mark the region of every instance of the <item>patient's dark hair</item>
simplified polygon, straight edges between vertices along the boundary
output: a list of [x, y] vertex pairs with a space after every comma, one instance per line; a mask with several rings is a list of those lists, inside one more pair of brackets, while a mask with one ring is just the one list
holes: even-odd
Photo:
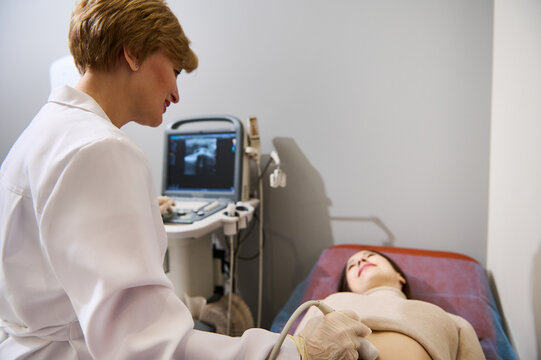
[[[411, 294], [409, 284], [407, 277], [400, 267], [391, 259], [386, 255], [380, 252], [370, 249], [366, 249], [383, 257], [391, 264], [395, 271], [396, 271], [405, 279], [405, 283], [402, 286], [402, 291], [409, 300]], [[340, 279], [338, 288], [338, 292], [352, 292], [347, 282], [347, 275], [346, 277], [347, 269], [347, 261], [342, 271]]]

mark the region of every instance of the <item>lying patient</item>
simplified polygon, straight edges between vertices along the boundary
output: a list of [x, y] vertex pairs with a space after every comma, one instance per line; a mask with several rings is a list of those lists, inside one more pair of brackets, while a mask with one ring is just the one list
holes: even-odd
[[[383, 254], [369, 250], [363, 250], [351, 256], [345, 266], [337, 293], [329, 296], [323, 301], [337, 310], [353, 310], [373, 332], [365, 338], [379, 350], [379, 359], [403, 359], [420, 360], [431, 359], [476, 360], [485, 358], [477, 336], [471, 324], [461, 317], [446, 312], [436, 305], [422, 301], [409, 299], [409, 286], [406, 276], [394, 262]], [[321, 315], [320, 311], [312, 307], [308, 311], [296, 330], [297, 335], [311, 318]]]

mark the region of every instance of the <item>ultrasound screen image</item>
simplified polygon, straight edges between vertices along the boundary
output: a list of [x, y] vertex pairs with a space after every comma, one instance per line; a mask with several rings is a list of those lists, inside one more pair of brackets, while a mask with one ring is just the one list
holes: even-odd
[[168, 138], [168, 159], [166, 179], [166, 190], [194, 191], [234, 191], [234, 174], [236, 143], [235, 133], [207, 133], [203, 134], [171, 134]]
[[216, 174], [216, 162], [217, 138], [197, 138], [195, 139], [186, 139], [186, 155], [184, 157], [184, 175], [211, 174]]

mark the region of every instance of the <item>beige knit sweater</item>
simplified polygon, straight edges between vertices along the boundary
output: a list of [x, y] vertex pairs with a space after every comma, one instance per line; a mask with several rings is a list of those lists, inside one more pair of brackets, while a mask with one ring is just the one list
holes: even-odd
[[[323, 301], [337, 310], [352, 310], [358, 314], [363, 323], [375, 331], [392, 331], [401, 333], [412, 338], [424, 347], [433, 360], [474, 360], [485, 359], [483, 352], [476, 334], [470, 323], [461, 317], [446, 312], [436, 305], [422, 301], [406, 299], [403, 293], [397, 289], [390, 287], [379, 287], [362, 294], [346, 292], [332, 294]], [[304, 327], [309, 319], [322, 315], [316, 308], [312, 307], [308, 311], [296, 330], [296, 334]]]

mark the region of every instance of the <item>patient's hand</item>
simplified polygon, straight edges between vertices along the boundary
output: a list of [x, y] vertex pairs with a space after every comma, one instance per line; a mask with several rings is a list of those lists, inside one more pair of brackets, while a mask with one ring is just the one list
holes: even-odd
[[170, 198], [166, 196], [158, 196], [158, 203], [160, 210], [161, 214], [167, 213], [171, 213], [173, 211], [172, 206], [176, 205], [175, 204], [174, 201]]

